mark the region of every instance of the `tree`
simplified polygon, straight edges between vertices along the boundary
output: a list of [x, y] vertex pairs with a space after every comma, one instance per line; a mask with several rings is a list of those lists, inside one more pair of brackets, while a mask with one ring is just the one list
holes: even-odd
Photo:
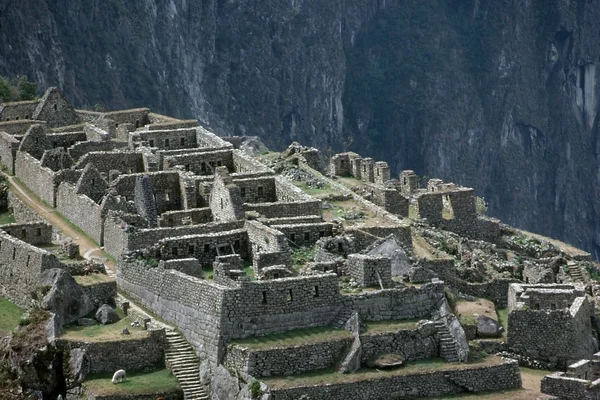
[[27, 76], [22, 76], [18, 78], [17, 88], [18, 94], [21, 101], [32, 100], [36, 99], [37, 91], [37, 84], [28, 80]]
[[0, 77], [0, 99], [1, 99], [6, 102], [12, 101], [12, 93], [11, 88], [7, 79], [1, 76]]

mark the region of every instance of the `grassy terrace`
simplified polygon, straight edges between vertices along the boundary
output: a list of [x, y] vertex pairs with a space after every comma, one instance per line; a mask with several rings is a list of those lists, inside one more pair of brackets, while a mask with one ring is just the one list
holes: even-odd
[[116, 385], [111, 382], [113, 372], [94, 374], [89, 376], [84, 383], [87, 390], [95, 395], [116, 395], [139, 394], [144, 394], [175, 391], [181, 389], [176, 379], [168, 369], [162, 369], [147, 373], [127, 371], [127, 379], [123, 382]]
[[325, 197], [331, 195], [340, 195], [339, 191], [336, 190], [325, 184], [322, 188], [313, 188], [308, 186], [305, 182], [299, 181], [293, 181], [292, 183], [306, 193], [310, 195], [318, 198]]
[[[62, 339], [91, 341], [130, 340], [144, 338], [148, 336], [148, 332], [139, 327], [131, 327], [130, 325], [132, 321], [130, 318], [125, 316], [121, 309], [116, 308], [121, 320], [113, 324], [86, 326], [71, 325], [64, 327], [61, 336]], [[126, 326], [129, 330], [131, 335], [122, 335], [121, 332]]]
[[476, 365], [481, 366], [502, 364], [501, 358], [494, 356], [489, 356], [484, 359], [475, 360], [464, 363], [447, 363], [440, 358], [434, 358], [405, 363], [404, 367], [398, 369], [385, 371], [373, 369], [362, 368], [355, 373], [349, 374], [341, 374], [331, 369], [315, 371], [304, 374], [285, 377], [271, 377], [263, 378], [263, 381], [269, 386], [273, 388], [281, 388], [302, 386], [345, 383], [356, 382], [366, 380], [430, 372], [440, 370], [445, 371], [463, 369]]
[[229, 343], [233, 345], [238, 345], [254, 349], [264, 349], [282, 347], [289, 347], [305, 345], [314, 343], [347, 338], [352, 338], [350, 331], [333, 329], [329, 327], [317, 327], [308, 329], [296, 330], [283, 333], [235, 340]]
[[16, 221], [12, 214], [11, 214], [8, 212], [3, 212], [5, 213], [0, 213], [0, 225], [15, 223]]
[[367, 328], [367, 334], [380, 333], [396, 332], [400, 330], [408, 330], [415, 329], [417, 323], [420, 319], [411, 319], [407, 320], [396, 320], [374, 321], [370, 321], [365, 323]]
[[110, 282], [115, 281], [111, 277], [105, 274], [101, 273], [93, 273], [88, 275], [82, 276], [77, 275], [73, 277], [78, 284], [86, 286], [102, 283]]
[[23, 313], [23, 309], [22, 309], [4, 297], [0, 297], [0, 337], [11, 332], [19, 325], [20, 317]]
[[508, 308], [504, 308], [502, 309], [496, 309], [497, 317], [498, 322], [502, 325], [506, 333], [508, 331], [507, 327], [508, 319]]

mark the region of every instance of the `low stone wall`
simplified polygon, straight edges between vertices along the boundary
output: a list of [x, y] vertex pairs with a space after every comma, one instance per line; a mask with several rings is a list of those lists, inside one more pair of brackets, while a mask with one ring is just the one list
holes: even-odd
[[372, 357], [382, 354], [396, 354], [401, 355], [404, 361], [411, 361], [435, 357], [439, 355], [439, 345], [436, 340], [435, 329], [411, 329], [394, 332], [361, 335], [360, 337], [362, 348], [361, 362], [364, 363]]
[[86, 396], [87, 400], [155, 400], [158, 398], [164, 398], [164, 400], [183, 400], [184, 398], [183, 391], [180, 389], [168, 392], [161, 391], [150, 394], [110, 394], [106, 395], [102, 394], [96, 394], [86, 389]]
[[98, 307], [104, 304], [114, 305], [117, 294], [117, 285], [115, 280], [110, 282], [106, 282], [96, 283], [88, 285], [80, 285], [92, 300], [97, 308]]
[[32, 245], [47, 244], [51, 243], [53, 230], [52, 226], [45, 222], [39, 221], [32, 221], [34, 222], [15, 223], [0, 225], [0, 229], [1, 229], [10, 235], [16, 238]]
[[130, 370], [143, 370], [149, 368], [154, 368], [160, 366], [164, 366], [164, 351], [166, 340], [164, 329], [160, 330], [148, 331], [148, 337], [140, 339], [126, 339], [110, 341], [106, 340], [95, 342], [74, 340], [59, 338], [57, 340], [57, 347], [70, 350], [77, 348], [85, 349], [91, 360], [91, 373], [106, 372], [113, 372], [119, 369]]
[[227, 352], [224, 363], [225, 367], [244, 372], [255, 377], [273, 376], [282, 375], [288, 376], [321, 369], [329, 368], [339, 362], [344, 352], [352, 343], [353, 339], [349, 337], [330, 341], [286, 348], [274, 348], [254, 350], [238, 345], [230, 345]]
[[410, 375], [398, 375], [384, 374], [381, 378], [343, 383], [315, 385], [281, 389], [271, 388], [271, 400], [296, 400], [302, 398], [325, 400], [385, 400], [408, 397], [429, 397], [447, 395], [465, 392], [478, 392], [503, 390], [521, 387], [521, 378], [518, 364], [514, 359], [497, 365], [481, 366], [467, 366], [461, 369], [447, 370], [442, 369], [432, 372], [415, 373]]
[[600, 400], [600, 380], [592, 382], [586, 380], [568, 377], [563, 375], [563, 373], [555, 373], [557, 374], [548, 375], [544, 377], [541, 383], [541, 393], [548, 394], [554, 396], [562, 400]]

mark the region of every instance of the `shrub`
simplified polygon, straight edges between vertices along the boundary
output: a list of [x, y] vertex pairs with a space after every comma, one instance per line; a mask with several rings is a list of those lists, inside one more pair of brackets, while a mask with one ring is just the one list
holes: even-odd
[[262, 394], [260, 382], [257, 380], [252, 380], [252, 381], [249, 386], [250, 392], [252, 399], [258, 399]]
[[487, 215], [488, 208], [488, 204], [483, 197], [476, 196], [475, 199], [475, 203], [476, 211], [478, 215]]

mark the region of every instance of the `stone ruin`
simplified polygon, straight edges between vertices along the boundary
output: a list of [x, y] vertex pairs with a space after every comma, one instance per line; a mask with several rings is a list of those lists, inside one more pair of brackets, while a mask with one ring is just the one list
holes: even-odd
[[[401, 171], [394, 180], [388, 164], [350, 152], [331, 157], [328, 178], [317, 171], [324, 170], [319, 151], [293, 143], [274, 170], [258, 158], [264, 150], [255, 142], [237, 138], [223, 140], [194, 121], [179, 120], [153, 113], [144, 108], [103, 113], [72, 109], [53, 88], [37, 104], [3, 104], [0, 115], [0, 160], [31, 190], [74, 223], [116, 259], [116, 284], [129, 300], [136, 302], [179, 329], [211, 375], [237, 380], [238, 373], [261, 379], [279, 375], [298, 375], [336, 367], [343, 374], [374, 365], [392, 355], [406, 363], [437, 356], [448, 362], [465, 362], [469, 356], [469, 345], [461, 322], [447, 302], [445, 290], [467, 297], [491, 298], [499, 307], [510, 307], [507, 350], [564, 366], [574, 359], [591, 358], [597, 346], [590, 331], [593, 306], [580, 285], [569, 282], [587, 278], [588, 256], [567, 254], [549, 244], [521, 238], [521, 233], [477, 213], [474, 190], [433, 179], [422, 189], [414, 171]], [[503, 390], [521, 385], [516, 362], [500, 361], [488, 367], [445, 370], [430, 376], [412, 374], [387, 380], [383, 376], [370, 381], [381, 399], [397, 395], [436, 396], [463, 391]], [[285, 342], [278, 347], [255, 348], [245, 345], [249, 339], [298, 334], [313, 328], [337, 335], [298, 346]], [[35, 280], [15, 280], [0, 267], [3, 294], [25, 305]], [[42, 251], [27, 247], [37, 258], [20, 258], [11, 271], [31, 271], [32, 279], [58, 261]], [[325, 199], [313, 197], [285, 177], [291, 167], [301, 176], [338, 193]], [[367, 217], [344, 214], [344, 218], [325, 217], [330, 202], [352, 202], [377, 221], [371, 224], [358, 221]], [[345, 385], [328, 399], [352, 397], [352, 392], [369, 393], [365, 382]], [[29, 228], [3, 226], [9, 242], [33, 237]], [[274, 399], [298, 398], [299, 388], [268, 388]], [[368, 326], [384, 323], [400, 326], [380, 334], [373, 333]], [[0, 252], [11, 258], [10, 246], [2, 245]], [[15, 215], [27, 216], [27, 211], [15, 205]], [[242, 152], [244, 142], [252, 148]], [[543, 281], [552, 286], [533, 285]]]

